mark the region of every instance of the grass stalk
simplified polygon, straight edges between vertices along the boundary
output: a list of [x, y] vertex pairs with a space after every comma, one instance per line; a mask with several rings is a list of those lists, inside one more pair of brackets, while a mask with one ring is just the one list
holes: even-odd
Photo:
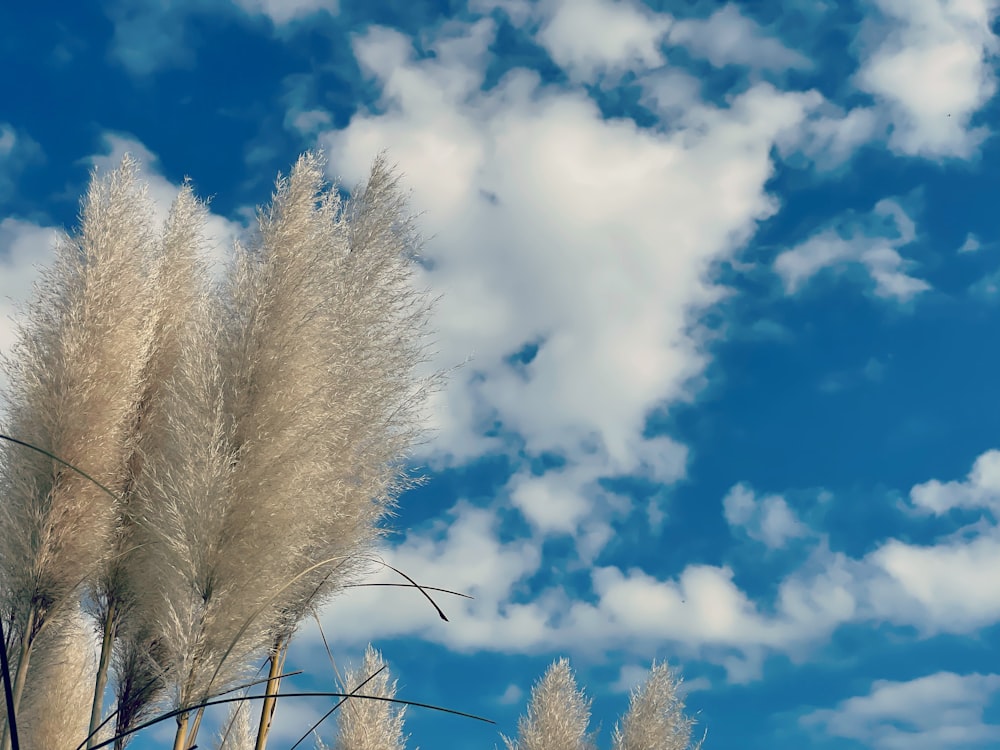
[[177, 716], [177, 723], [178, 727], [176, 731], [173, 747], [173, 750], [186, 750], [187, 744], [187, 733], [189, 713], [185, 712]]
[[[12, 689], [11, 704], [9, 711], [9, 717], [15, 717], [19, 706], [24, 687], [33, 640], [32, 632], [36, 618], [36, 608], [32, 607], [29, 611], [24, 631], [21, 637], [21, 645]], [[13, 721], [5, 725], [2, 740], [2, 750], [11, 750], [11, 735], [9, 731], [9, 726]]]
[[5, 744], [9, 728], [9, 734], [14, 750], [19, 750], [19, 746], [10, 673], [10, 668], [6, 643], [6, 636], [3, 630], [2, 619], [0, 617], [0, 667], [3, 679], [7, 720], [4, 724], [4, 742]]
[[200, 707], [194, 715], [194, 720], [190, 722], [185, 743], [186, 746], [189, 750], [194, 747], [204, 713], [204, 707]]
[[280, 676], [287, 652], [287, 643], [285, 639], [279, 638], [275, 644], [270, 657], [270, 666], [266, 690], [268, 697], [263, 700], [260, 721], [254, 750], [264, 750], [276, 706], [276, 697], [280, 684]]
[[101, 718], [103, 711], [103, 698], [106, 686], [109, 667], [112, 654], [113, 640], [113, 633], [116, 625], [117, 611], [115, 601], [110, 601], [104, 623], [101, 651], [95, 683], [95, 690], [89, 728], [90, 736], [87, 743], [88, 750], [92, 749], [96, 736], [96, 731], [101, 722]]

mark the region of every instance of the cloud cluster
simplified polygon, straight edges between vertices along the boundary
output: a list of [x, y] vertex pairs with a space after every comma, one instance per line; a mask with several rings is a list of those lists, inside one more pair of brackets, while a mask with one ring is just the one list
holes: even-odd
[[876, 680], [868, 694], [843, 700], [835, 709], [818, 710], [805, 715], [800, 721], [806, 727], [822, 726], [827, 734], [857, 741], [874, 750], [937, 750], [943, 747], [970, 747], [997, 742], [1000, 737], [1000, 726], [985, 723], [983, 717], [985, 706], [1000, 687], [1000, 675], [975, 673], [962, 676], [951, 672], [939, 672], [907, 681]]
[[901, 154], [931, 158], [970, 158], [990, 132], [985, 126], [970, 126], [970, 120], [996, 92], [996, 75], [991, 64], [1000, 48], [990, 25], [998, 9], [994, 0], [971, 0], [967, 2], [948, 2], [944, 0], [876, 0], [873, 5], [879, 11], [868, 16], [862, 40], [866, 48], [856, 79], [858, 87], [872, 94], [886, 109], [892, 128], [888, 146]]
[[894, 226], [896, 237], [887, 237], [880, 231], [870, 234], [861, 226], [822, 229], [794, 247], [779, 254], [774, 261], [773, 268], [782, 279], [787, 293], [794, 294], [800, 291], [807, 281], [824, 269], [843, 267], [849, 264], [860, 264], [874, 283], [874, 295], [904, 302], [931, 288], [930, 283], [908, 274], [907, 269], [914, 264], [904, 259], [898, 250], [916, 240], [915, 224], [895, 199], [885, 198], [875, 204], [870, 219], [888, 219]]

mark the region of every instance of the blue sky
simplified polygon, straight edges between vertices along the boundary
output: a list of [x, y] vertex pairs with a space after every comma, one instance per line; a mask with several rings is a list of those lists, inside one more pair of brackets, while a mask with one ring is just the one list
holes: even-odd
[[[438, 294], [436, 367], [467, 362], [430, 406], [434, 436], [415, 457], [432, 481], [403, 497], [386, 559], [423, 583], [470, 593], [474, 601], [440, 598], [452, 622], [443, 623], [415, 591], [358, 588], [330, 605], [322, 620], [338, 661], [359, 662], [368, 641], [384, 652], [403, 697], [492, 717], [498, 728], [415, 708], [407, 713], [411, 748], [490, 748], [514, 733], [532, 684], [556, 657], [567, 656], [591, 698], [602, 747], [652, 659], [667, 660], [683, 673], [688, 709], [708, 732], [705, 748], [877, 750], [1000, 746], [1000, 526], [1000, 399], [994, 398], [1000, 363], [993, 340], [1000, 321], [999, 145], [995, 138], [998, 0], [795, 0], [746, 2], [567, 0], [339, 0], [108, 0], [0, 7], [0, 351], [13, 343], [11, 315], [52, 253], [53, 229], [73, 226], [90, 169], [115, 167], [125, 151], [137, 156], [163, 215], [186, 174], [211, 205], [214, 251], [220, 259], [303, 149], [324, 148], [331, 178], [356, 185], [383, 147], [399, 168], [428, 241], [419, 280]], [[330, 689], [330, 670], [315, 627], [305, 627], [288, 660], [302, 689]], [[290, 700], [279, 705], [274, 746], [290, 745], [328, 705]], [[152, 747], [162, 735], [151, 731], [137, 747]]]

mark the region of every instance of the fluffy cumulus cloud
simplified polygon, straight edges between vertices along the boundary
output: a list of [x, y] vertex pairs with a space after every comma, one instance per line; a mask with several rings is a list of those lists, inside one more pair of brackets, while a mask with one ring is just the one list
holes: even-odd
[[[639, 569], [622, 570], [614, 566], [596, 566], [589, 571], [593, 601], [571, 598], [562, 584], [541, 567], [541, 546], [530, 539], [501, 540], [496, 512], [462, 502], [450, 512], [451, 526], [442, 523], [418, 533], [410, 532], [403, 544], [382, 550], [381, 557], [423, 585], [444, 587], [474, 596], [473, 600], [455, 599], [436, 593], [452, 622], [443, 623], [428, 602], [416, 592], [376, 587], [362, 588], [335, 602], [323, 614], [329, 628], [342, 642], [360, 644], [373, 639], [414, 635], [461, 652], [485, 650], [513, 653], [536, 653], [553, 649], [594, 656], [608, 649], [619, 649], [641, 659], [660, 644], [671, 643], [684, 658], [703, 659], [722, 665], [733, 683], [759, 679], [764, 658], [772, 652], [802, 653], [825, 640], [836, 627], [857, 617], [857, 562], [821, 549], [810, 564], [782, 582], [771, 612], [755, 603], [734, 583], [734, 571], [727, 566], [689, 565], [676, 578], [661, 580]], [[385, 569], [370, 579], [377, 583], [401, 583], [397, 575]], [[306, 631], [305, 648], [321, 649], [317, 634]], [[393, 618], [379, 617], [377, 613], [391, 606]], [[529, 580], [535, 593], [526, 601]]]
[[853, 740], [875, 750], [935, 750], [946, 747], [980, 747], [996, 744], [1000, 737], [1000, 725], [984, 722], [984, 708], [1000, 687], [1000, 675], [975, 673], [962, 676], [951, 672], [940, 672], [906, 681], [876, 680], [867, 695], [853, 697], [843, 701], [836, 708], [811, 712], [800, 720], [805, 727], [820, 727], [829, 735]]
[[892, 128], [888, 147], [900, 153], [934, 158], [971, 156], [989, 133], [987, 127], [972, 125], [972, 118], [997, 89], [993, 62], [1000, 48], [991, 27], [1000, 6], [993, 0], [875, 0], [862, 39], [865, 48], [855, 82], [861, 89], [872, 94], [885, 109]]
[[857, 107], [847, 110], [830, 102], [823, 102], [812, 114], [803, 128], [778, 141], [777, 147], [782, 156], [790, 161], [804, 161], [820, 172], [825, 172], [842, 167], [861, 146], [885, 135], [888, 126], [877, 107]]
[[[706, 362], [704, 332], [695, 325], [698, 313], [728, 293], [705, 278], [711, 261], [732, 255], [753, 232], [757, 221], [773, 214], [778, 206], [763, 188], [773, 171], [769, 150], [780, 133], [796, 128], [817, 98], [811, 94], [783, 93], [764, 83], [753, 87], [722, 108], [700, 103], [687, 113], [689, 129], [668, 135], [641, 129], [629, 120], [607, 120], [582, 90], [544, 87], [534, 73], [516, 68], [488, 92], [480, 89], [495, 28], [490, 20], [449, 26], [432, 46], [436, 57], [417, 60], [409, 39], [390, 29], [373, 28], [354, 39], [358, 63], [383, 91], [379, 114], [357, 113], [345, 128], [321, 135], [334, 171], [351, 183], [364, 177], [370, 154], [386, 143], [400, 165], [434, 243], [425, 250], [434, 269], [425, 282], [448, 291], [438, 310], [442, 365], [451, 365], [475, 354], [465, 373], [435, 404], [437, 458], [457, 462], [504, 448], [499, 438], [483, 438], [484, 427], [497, 421], [518, 436], [529, 454], [555, 452], [587, 470], [563, 470], [561, 479], [518, 476], [511, 481], [521, 497], [544, 495], [560, 502], [568, 518], [533, 517], [538, 526], [563, 534], [582, 514], [574, 500], [595, 477], [641, 472], [663, 482], [683, 476], [684, 452], [674, 441], [642, 437], [645, 417], [657, 404], [690, 397]], [[512, 361], [512, 356], [533, 342], [539, 348], [531, 362]]]
[[727, 3], [706, 18], [675, 18], [665, 13], [656, 13], [645, 3], [635, 0], [549, 0], [533, 5], [512, 0], [478, 0], [471, 5], [480, 12], [500, 7], [516, 25], [524, 26], [531, 20], [537, 27], [535, 39], [573, 80], [592, 82], [603, 76], [615, 78], [626, 72], [638, 74], [666, 65], [664, 50], [670, 47], [682, 47], [716, 67], [731, 65], [778, 71], [794, 68], [810, 68], [813, 64], [800, 53], [790, 49], [752, 19], [742, 14], [735, 4]]
[[[778, 254], [773, 264], [774, 270], [782, 279], [787, 293], [794, 294], [800, 291], [807, 281], [826, 268], [840, 268], [848, 264], [860, 265], [874, 283], [875, 296], [904, 302], [931, 288], [927, 282], [906, 272], [914, 264], [903, 258], [898, 249], [912, 243], [916, 238], [915, 225], [897, 200], [886, 198], [876, 203], [867, 223], [877, 225], [869, 232], [855, 221], [854, 226], [822, 229], [791, 249]], [[887, 219], [893, 226], [895, 237], [885, 237], [881, 228]]]
[[758, 498], [750, 487], [741, 483], [731, 488], [723, 500], [724, 515], [728, 523], [735, 529], [740, 528], [751, 538], [761, 542], [771, 549], [783, 547], [789, 539], [808, 535], [808, 528], [800, 522], [783, 497], [772, 495]]
[[983, 518], [931, 544], [921, 545], [890, 539], [867, 556], [865, 580], [859, 582], [873, 618], [913, 627], [926, 636], [939, 633], [967, 634], [1000, 620], [1000, 596], [989, 575], [1000, 563], [1000, 529], [997, 525], [997, 504], [1000, 497], [1000, 451], [990, 450], [979, 456], [965, 480], [941, 482], [935, 479], [914, 486], [909, 493], [910, 506], [917, 514], [941, 516], [953, 510], [988, 509], [992, 519]]
[[[984, 521], [924, 546], [888, 539], [859, 559], [831, 550], [826, 535], [809, 534], [819, 540], [806, 561], [779, 581], [772, 602], [754, 601], [736, 582], [732, 567], [691, 563], [675, 576], [659, 578], [637, 568], [597, 565], [590, 568], [591, 597], [573, 598], [542, 564], [540, 539], [502, 539], [495, 509], [474, 507], [463, 501], [450, 512], [454, 521], [409, 534], [403, 544], [383, 551], [384, 558], [425, 585], [437, 585], [475, 595], [475, 601], [456, 600], [446, 606], [454, 621], [444, 628], [431, 607], [414, 592], [405, 596], [376, 588], [360, 590], [332, 606], [326, 615], [347, 643], [388, 636], [416, 635], [461, 651], [481, 649], [534, 654], [551, 648], [586, 655], [612, 648], [637, 657], [666, 642], [683, 659], [702, 659], [722, 666], [731, 682], [758, 680], [767, 655], [781, 652], [798, 661], [804, 659], [841, 626], [853, 623], [885, 623], [914, 629], [922, 638], [940, 634], [965, 635], [1000, 620], [1000, 597], [990, 577], [1000, 564], [1000, 529]], [[728, 520], [770, 544], [810, 532], [786, 513], [778, 495], [759, 498], [743, 483], [729, 491], [722, 511]], [[992, 451], [979, 461], [970, 484], [983, 486]], [[382, 571], [373, 581], [398, 582], [393, 573]], [[376, 615], [391, 603], [395, 617], [390, 621]], [[918, 498], [931, 483], [914, 486], [910, 496]], [[525, 600], [529, 580], [537, 593]]]
[[812, 63], [800, 53], [790, 49], [751, 19], [743, 15], [735, 4], [729, 2], [705, 19], [686, 19], [678, 21], [671, 26], [668, 37], [671, 44], [685, 47], [695, 55], [706, 59], [715, 67], [734, 65], [781, 71], [792, 68], [812, 68]]
[[[635, 71], [658, 67], [665, 62], [659, 44], [671, 23], [668, 16], [654, 13], [642, 2], [612, 2], [608, 0], [547, 0], [538, 6], [542, 21], [535, 38], [548, 52], [555, 62], [577, 80], [592, 81], [600, 73], [619, 74], [629, 70]], [[593, 29], [601, 29], [601, 34], [594, 34]]]
[[931, 480], [916, 486], [910, 491], [910, 502], [916, 508], [922, 511], [940, 515], [954, 508], [991, 508], [995, 513], [1000, 503], [1000, 450], [991, 450], [977, 457], [965, 481], [951, 481], [943, 483], [937, 480]]
[[[466, 652], [485, 648], [502, 651], [534, 650], [547, 643], [546, 626], [549, 610], [559, 608], [543, 598], [526, 604], [514, 601], [526, 580], [537, 572], [541, 563], [541, 545], [528, 539], [503, 541], [499, 538], [498, 517], [493, 511], [461, 502], [448, 512], [447, 523], [442, 520], [423, 533], [409, 533], [403, 544], [381, 551], [381, 557], [422, 585], [443, 587], [475, 598], [458, 599], [434, 592], [452, 622], [444, 623], [427, 600], [417, 592], [403, 589], [371, 587], [360, 588], [328, 607], [325, 616], [339, 640], [361, 644], [381, 638], [414, 635]], [[406, 583], [398, 575], [385, 568], [371, 578], [374, 583]], [[389, 605], [394, 617], [376, 616]]]
[[968, 634], [1000, 620], [1000, 595], [993, 584], [993, 573], [1000, 564], [1000, 534], [994, 528], [978, 532], [971, 540], [962, 536], [941, 541], [932, 545], [915, 545], [891, 539], [867, 558], [874, 574], [867, 585], [872, 614], [878, 619], [915, 628], [923, 635], [942, 633]]

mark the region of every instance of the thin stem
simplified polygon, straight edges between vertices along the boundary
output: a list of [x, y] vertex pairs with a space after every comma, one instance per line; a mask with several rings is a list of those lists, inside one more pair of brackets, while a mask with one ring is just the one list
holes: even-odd
[[4, 744], [6, 744], [8, 727], [13, 750], [19, 750], [19, 744], [16, 723], [7, 649], [5, 636], [3, 630], [2, 618], [0, 618], [0, 666], [2, 673], [6, 703], [7, 717], [4, 728]]
[[[25, 627], [21, 637], [21, 646], [12, 691], [12, 705], [9, 710], [9, 717], [16, 716], [24, 686], [33, 640], [32, 634], [36, 617], [36, 607], [31, 607]], [[11, 737], [6, 725], [3, 734], [2, 746], [3, 750], [11, 750]]]
[[201, 706], [195, 714], [194, 720], [190, 723], [190, 727], [185, 742], [185, 744], [189, 750], [195, 747], [195, 743], [196, 739], [204, 713], [204, 706]]
[[95, 684], [95, 690], [92, 709], [87, 746], [88, 750], [93, 746], [97, 728], [101, 723], [101, 715], [103, 711], [103, 698], [107, 682], [107, 678], [112, 651], [113, 641], [113, 634], [117, 612], [113, 598], [109, 603], [105, 619], [100, 658]]
[[280, 686], [280, 674], [287, 652], [285, 640], [279, 637], [275, 643], [270, 659], [270, 666], [266, 688], [267, 696], [262, 703], [261, 714], [255, 746], [255, 750], [264, 750], [276, 705], [276, 700], [275, 696]]

